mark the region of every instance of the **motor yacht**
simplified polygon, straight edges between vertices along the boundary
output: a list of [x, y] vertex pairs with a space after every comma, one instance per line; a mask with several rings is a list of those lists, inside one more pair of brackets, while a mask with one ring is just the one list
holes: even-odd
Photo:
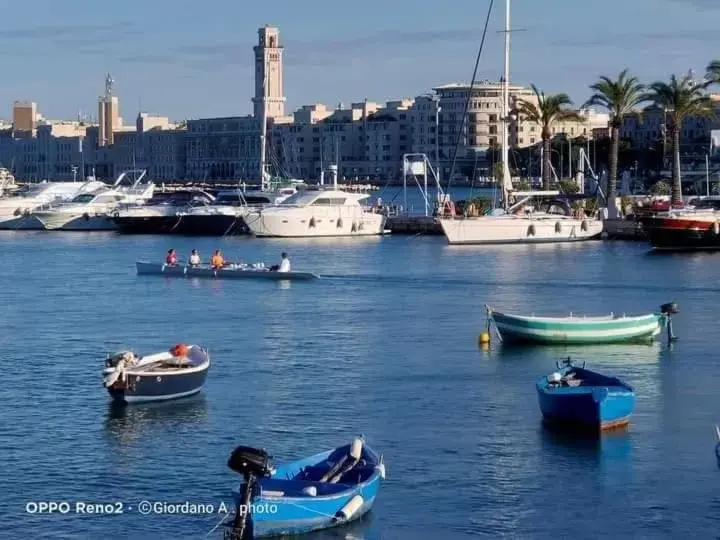
[[[46, 230], [80, 230], [84, 231], [115, 230], [116, 226], [113, 217], [114, 212], [123, 205], [135, 205], [142, 204], [152, 196], [155, 185], [151, 182], [144, 182], [146, 171], [125, 171], [119, 175], [112, 187], [105, 186], [92, 192], [79, 194], [70, 201], [37, 210], [31, 213]], [[135, 179], [127, 183], [129, 178]]]

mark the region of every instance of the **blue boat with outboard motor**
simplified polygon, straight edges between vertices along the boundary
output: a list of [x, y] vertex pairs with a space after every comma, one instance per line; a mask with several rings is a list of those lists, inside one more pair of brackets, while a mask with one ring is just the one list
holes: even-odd
[[243, 476], [244, 480], [239, 490], [234, 495], [236, 511], [231, 523], [226, 523], [231, 538], [238, 540], [300, 534], [343, 525], [359, 518], [370, 510], [377, 496], [381, 480], [385, 479], [385, 468], [382, 456], [366, 445], [363, 437], [358, 437], [351, 443], [298, 460], [286, 463], [274, 468], [270, 457], [265, 450], [242, 446], [237, 447], [232, 453], [228, 461], [228, 467]]
[[624, 426], [628, 423], [635, 404], [634, 388], [616, 378], [603, 375], [585, 368], [585, 363], [581, 367], [575, 366], [569, 358], [561, 364], [557, 362], [557, 371], [538, 379], [536, 386], [541, 412], [546, 422], [554, 426], [582, 429], [601, 430]]
[[114, 402], [129, 403], [170, 400], [190, 396], [200, 392], [205, 383], [210, 364], [210, 357], [207, 350], [197, 345], [178, 344], [168, 351], [141, 357], [130, 351], [122, 351], [108, 356], [103, 373], [105, 386]]
[[283, 272], [271, 269], [263, 265], [234, 264], [230, 263], [218, 269], [206, 264], [194, 265], [183, 265], [179, 264], [173, 265], [143, 261], [136, 261], [137, 275], [158, 275], [176, 277], [195, 277], [225, 279], [261, 279], [277, 281], [292, 280], [307, 280], [320, 279], [319, 275], [309, 272], [301, 272], [291, 271]]

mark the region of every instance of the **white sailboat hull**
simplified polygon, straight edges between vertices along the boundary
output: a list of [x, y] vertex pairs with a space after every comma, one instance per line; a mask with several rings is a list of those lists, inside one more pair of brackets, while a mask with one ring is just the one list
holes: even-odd
[[603, 229], [603, 221], [595, 219], [578, 219], [562, 216], [552, 216], [532, 217], [508, 215], [504, 216], [485, 216], [474, 218], [444, 218], [438, 219], [449, 244], [522, 244], [555, 243], [585, 241], [599, 238]]
[[365, 211], [359, 206], [340, 206], [331, 208], [304, 207], [300, 208], [288, 208], [276, 207], [257, 212], [250, 212], [244, 218], [247, 225], [253, 235], [260, 237], [339, 237], [372, 236], [384, 234], [386, 216]]

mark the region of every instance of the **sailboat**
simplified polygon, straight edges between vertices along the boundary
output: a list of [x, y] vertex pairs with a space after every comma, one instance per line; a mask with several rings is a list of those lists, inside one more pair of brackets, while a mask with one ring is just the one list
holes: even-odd
[[[603, 229], [603, 222], [599, 219], [576, 215], [566, 201], [546, 198], [559, 196], [560, 191], [538, 191], [514, 192], [508, 164], [508, 128], [510, 107], [509, 98], [510, 12], [510, 0], [506, 0], [505, 25], [505, 55], [504, 76], [502, 80], [502, 119], [501, 142], [503, 173], [502, 188], [503, 208], [496, 208], [488, 215], [476, 217], [454, 216], [445, 216], [438, 219], [449, 244], [513, 244], [574, 242], [599, 238]], [[529, 204], [533, 198], [545, 198], [538, 207]], [[514, 202], [510, 203], [512, 197]]]

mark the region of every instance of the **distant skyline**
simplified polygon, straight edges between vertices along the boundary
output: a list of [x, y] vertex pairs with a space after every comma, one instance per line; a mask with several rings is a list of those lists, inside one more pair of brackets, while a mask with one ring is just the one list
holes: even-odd
[[[113, 76], [123, 118], [131, 123], [139, 110], [178, 119], [250, 114], [253, 89], [253, 51], [258, 27], [269, 24], [279, 27], [285, 51], [285, 88], [288, 114], [305, 104], [323, 103], [330, 107], [368, 99], [379, 102], [422, 94], [441, 84], [470, 81], [489, 0], [456, 0], [439, 5], [429, 0], [366, 0], [361, 4], [319, 0], [308, 3], [278, 0], [269, 5], [223, 0], [192, 2], [185, 0], [126, 0], [121, 3], [89, 3], [78, 0], [29, 0], [22, 2], [0, 0], [0, 74], [0, 118], [10, 119], [13, 100], [32, 100], [47, 119], [73, 119], [80, 111], [94, 118], [97, 114], [97, 97], [102, 93], [106, 71]], [[588, 86], [601, 74], [613, 76], [626, 67], [645, 83], [694, 70], [699, 77], [710, 60], [720, 57], [717, 29], [720, 25], [720, 0], [604, 0], [601, 9], [577, 0], [512, 0], [513, 35], [511, 43], [511, 83], [527, 85], [533, 83], [546, 92], [567, 92], [578, 106], [589, 96]], [[503, 67], [504, 0], [496, 0], [478, 78], [498, 81]]]

